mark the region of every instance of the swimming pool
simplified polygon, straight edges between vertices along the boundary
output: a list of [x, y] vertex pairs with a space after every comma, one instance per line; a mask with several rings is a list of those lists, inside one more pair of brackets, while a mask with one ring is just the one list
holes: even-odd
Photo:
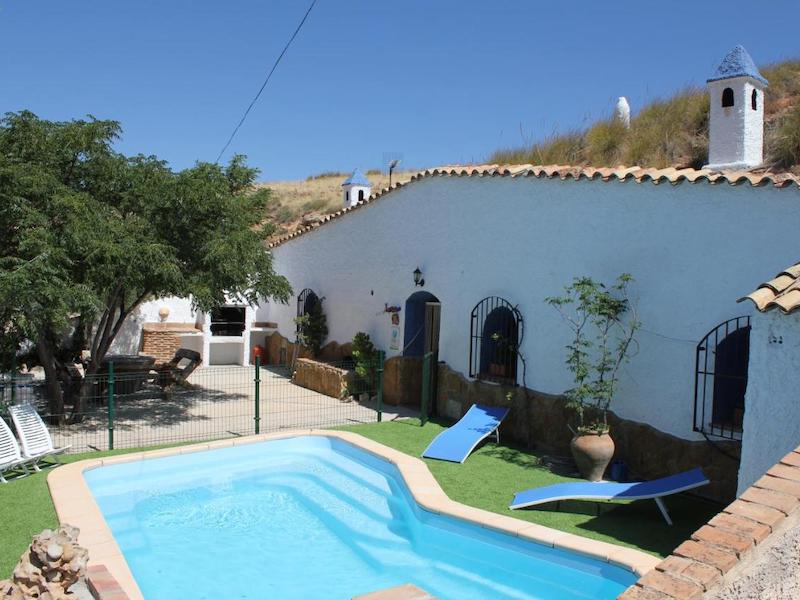
[[84, 476], [146, 600], [185, 598], [304, 598], [345, 598], [410, 582], [443, 599], [543, 599], [614, 598], [637, 579], [635, 574], [615, 565], [535, 543], [422, 509], [415, 503], [395, 465], [338, 439], [318, 436], [297, 437], [106, 466], [83, 472]]

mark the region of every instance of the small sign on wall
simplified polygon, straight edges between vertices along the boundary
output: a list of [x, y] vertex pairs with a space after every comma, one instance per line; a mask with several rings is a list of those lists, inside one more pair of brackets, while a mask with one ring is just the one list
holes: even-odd
[[391, 315], [391, 319], [390, 342], [389, 346], [390, 350], [400, 350], [400, 336], [399, 317], [399, 313], [393, 312]]
[[399, 314], [401, 310], [401, 306], [391, 306], [387, 303], [385, 303], [383, 312], [390, 315], [390, 336], [389, 349], [395, 351], [400, 349], [400, 321]]

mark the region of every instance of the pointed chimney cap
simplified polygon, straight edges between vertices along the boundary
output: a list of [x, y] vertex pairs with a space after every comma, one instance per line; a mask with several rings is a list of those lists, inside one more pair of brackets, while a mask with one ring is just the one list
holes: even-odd
[[762, 76], [748, 52], [742, 45], [737, 45], [727, 54], [712, 77], [706, 80], [710, 82], [740, 77], [749, 77], [759, 82], [765, 86], [768, 86], [768, 81]]
[[371, 183], [361, 171], [357, 167], [348, 178], [342, 183], [342, 187], [347, 186], [360, 186], [371, 187]]

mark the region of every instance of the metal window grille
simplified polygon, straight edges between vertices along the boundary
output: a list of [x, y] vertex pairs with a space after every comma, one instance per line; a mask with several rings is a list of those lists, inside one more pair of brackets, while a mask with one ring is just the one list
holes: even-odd
[[523, 318], [517, 307], [501, 297], [491, 296], [480, 301], [472, 310], [470, 324], [470, 376], [489, 381], [505, 384], [516, 385], [517, 381], [519, 350], [523, 337]]
[[694, 411], [694, 430], [706, 434], [734, 440], [741, 440], [747, 382], [747, 373], [749, 358], [750, 316], [741, 316], [723, 322], [708, 333], [697, 346], [696, 355], [696, 373]]
[[[311, 288], [304, 288], [297, 297], [297, 303], [296, 316], [299, 318], [309, 313], [318, 301], [318, 296]], [[299, 331], [299, 324], [296, 329]]]

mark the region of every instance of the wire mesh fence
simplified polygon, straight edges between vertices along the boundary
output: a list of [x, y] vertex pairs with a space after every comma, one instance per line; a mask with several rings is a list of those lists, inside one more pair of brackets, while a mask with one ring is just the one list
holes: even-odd
[[0, 416], [10, 423], [7, 407], [12, 404], [26, 402], [34, 405], [47, 425], [56, 447], [68, 446], [71, 453], [126, 448], [143, 448], [184, 442], [203, 441], [290, 429], [310, 429], [380, 421], [382, 416], [383, 359], [381, 355], [361, 376], [356, 373], [352, 363], [324, 363], [306, 360], [290, 365], [252, 366], [211, 366], [195, 370], [185, 382], [166, 381], [155, 371], [114, 374], [113, 367], [106, 373], [82, 378], [69, 384], [75, 387], [64, 395], [70, 400], [62, 406], [55, 402], [45, 382], [27, 377], [6, 377], [0, 380]]

